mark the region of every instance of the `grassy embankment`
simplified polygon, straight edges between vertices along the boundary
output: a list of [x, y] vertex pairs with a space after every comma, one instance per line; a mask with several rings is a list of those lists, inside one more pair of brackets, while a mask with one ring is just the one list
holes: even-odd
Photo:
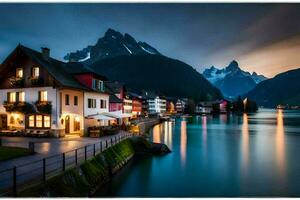
[[29, 155], [31, 154], [29, 150], [29, 149], [17, 147], [12, 147], [0, 146], [0, 161], [3, 161], [11, 159], [20, 157]]
[[18, 196], [29, 197], [86, 197], [91, 196], [102, 186], [111, 180], [112, 174], [116, 173], [124, 165], [138, 152], [159, 153], [164, 152], [168, 152], [168, 148], [164, 145], [153, 144], [140, 137], [136, 137], [131, 139], [127, 139], [114, 146], [109, 148], [102, 153], [98, 155], [91, 160], [87, 161], [76, 168], [71, 169], [49, 180], [45, 183], [28, 189], [19, 193]]

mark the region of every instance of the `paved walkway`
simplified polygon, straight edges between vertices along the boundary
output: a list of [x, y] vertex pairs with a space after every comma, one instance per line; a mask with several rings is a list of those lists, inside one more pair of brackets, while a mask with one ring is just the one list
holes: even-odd
[[124, 135], [127, 132], [121, 131], [117, 134], [112, 136], [107, 136], [99, 138], [95, 138], [81, 137], [74, 135], [70, 135], [63, 138], [39, 138], [17, 137], [2, 137], [2, 146], [9, 146], [29, 148], [28, 147], [29, 142], [35, 142], [35, 154], [6, 161], [0, 161], [0, 171], [5, 169], [14, 167], [15, 166], [22, 165], [29, 162], [33, 162], [36, 160], [40, 160], [43, 158], [62, 153], [70, 151], [88, 145], [96, 143], [100, 143], [100, 141], [104, 141], [109, 140], [118, 136]]
[[75, 166], [93, 157], [93, 156], [118, 142], [123, 138], [130, 137], [129, 132], [121, 131], [117, 134], [99, 138], [83, 138], [76, 136], [68, 136], [64, 138], [36, 138], [14, 137], [3, 137], [2, 140], [3, 146], [12, 146], [27, 147], [29, 142], [35, 142], [35, 149], [36, 153], [32, 155], [0, 162], [0, 195], [7, 195], [12, 193], [14, 176], [12, 167], [17, 166], [16, 171], [16, 188], [19, 190], [33, 183], [42, 183], [44, 175], [48, 178], [59, 173], [65, 169]]

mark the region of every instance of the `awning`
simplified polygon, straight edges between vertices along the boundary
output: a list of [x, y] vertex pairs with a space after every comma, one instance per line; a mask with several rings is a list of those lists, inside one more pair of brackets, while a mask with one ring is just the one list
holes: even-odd
[[95, 115], [90, 115], [86, 117], [90, 119], [103, 120], [114, 120], [115, 118], [107, 116], [103, 114], [93, 114]]
[[117, 118], [127, 118], [132, 117], [132, 115], [127, 113], [121, 113], [117, 111], [113, 112], [104, 112], [100, 114], [110, 117]]

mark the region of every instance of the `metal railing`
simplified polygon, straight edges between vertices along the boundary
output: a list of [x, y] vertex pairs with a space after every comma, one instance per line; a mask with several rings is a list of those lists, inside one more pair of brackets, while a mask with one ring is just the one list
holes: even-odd
[[59, 154], [54, 155], [41, 159], [0, 171], [0, 196], [17, 196], [18, 191], [26, 189], [27, 187], [46, 182], [48, 179], [61, 173], [68, 169], [75, 167], [92, 158], [106, 149], [132, 136], [133, 135], [129, 133], [125, 133], [111, 138], [104, 141], [100, 141], [97, 143], [91, 144], [72, 150]]

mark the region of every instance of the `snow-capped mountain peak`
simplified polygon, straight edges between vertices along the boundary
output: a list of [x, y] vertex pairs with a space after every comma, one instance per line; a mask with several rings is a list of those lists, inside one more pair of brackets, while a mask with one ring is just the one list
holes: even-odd
[[262, 75], [258, 75], [256, 72], [250, 73], [241, 69], [237, 61], [233, 60], [229, 65], [221, 69], [219, 69], [213, 66], [204, 70], [203, 74], [205, 78], [213, 84], [222, 91], [225, 96], [230, 97], [234, 97], [238, 95], [241, 95], [247, 92], [260, 82], [267, 79], [267, 78]]
[[123, 34], [119, 32], [112, 29], [108, 29], [105, 33], [103, 37], [98, 39], [97, 43], [95, 45], [91, 45], [81, 50], [78, 50], [74, 52], [69, 53], [63, 58], [66, 60], [85, 62], [89, 64], [93, 63], [98, 60], [106, 59], [107, 58], [111, 58], [122, 55], [145, 55], [149, 54], [160, 55], [160, 53], [154, 48], [148, 44], [144, 42], [137, 42], [132, 36], [127, 33]]

